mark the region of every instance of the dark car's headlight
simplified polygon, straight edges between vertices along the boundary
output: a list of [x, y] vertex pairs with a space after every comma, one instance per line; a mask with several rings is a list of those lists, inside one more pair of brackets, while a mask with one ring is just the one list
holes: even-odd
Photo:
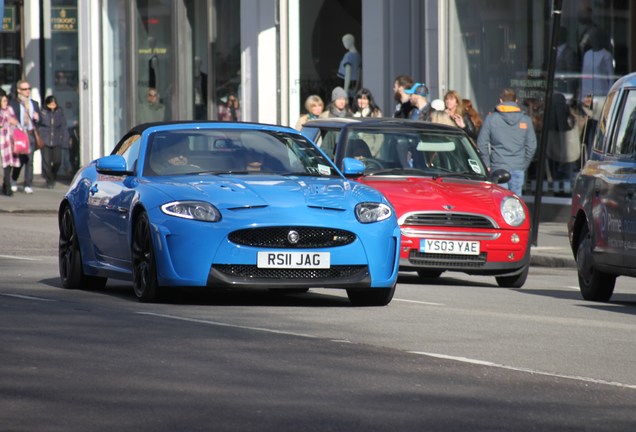
[[177, 201], [162, 205], [161, 210], [165, 213], [172, 216], [188, 219], [209, 222], [216, 222], [221, 219], [221, 215], [217, 208], [209, 203], [200, 201]]
[[371, 223], [380, 221], [385, 220], [392, 215], [392, 211], [390, 207], [384, 204], [380, 203], [367, 202], [363, 202], [356, 205], [355, 209], [355, 213], [358, 220], [362, 223]]
[[512, 226], [520, 226], [524, 222], [526, 218], [526, 214], [523, 206], [520, 200], [517, 197], [509, 196], [502, 200], [500, 209], [502, 216], [507, 223]]

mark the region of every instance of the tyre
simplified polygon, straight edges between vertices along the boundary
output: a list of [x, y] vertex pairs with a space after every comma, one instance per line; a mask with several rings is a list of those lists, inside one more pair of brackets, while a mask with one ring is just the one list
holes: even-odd
[[592, 238], [586, 226], [579, 237], [581, 240], [578, 245], [576, 259], [577, 270], [580, 289], [583, 298], [590, 301], [607, 302], [612, 296], [614, 289], [616, 280], [616, 276], [605, 273], [597, 269], [593, 266], [592, 249]]
[[390, 303], [393, 297], [395, 290], [395, 285], [390, 288], [373, 288], [360, 290], [352, 289], [347, 289], [347, 295], [353, 306], [384, 306]]
[[66, 206], [62, 212], [59, 222], [58, 259], [59, 272], [61, 281], [64, 288], [71, 289], [103, 289], [107, 282], [107, 278], [86, 275], [83, 271], [82, 258], [76, 228], [70, 206]]
[[435, 279], [440, 277], [443, 272], [444, 271], [432, 270], [417, 270], [417, 275], [418, 273], [419, 278], [426, 279]]
[[142, 213], [137, 218], [134, 225], [132, 240], [132, 252], [133, 288], [136, 296], [140, 302], [151, 302], [156, 301], [160, 292], [156, 270], [156, 263], [150, 224], [146, 213]]
[[521, 288], [525, 283], [528, 275], [529, 269], [529, 264], [525, 266], [522, 272], [517, 275], [513, 276], [504, 276], [496, 277], [496, 281], [500, 287], [511, 288]]

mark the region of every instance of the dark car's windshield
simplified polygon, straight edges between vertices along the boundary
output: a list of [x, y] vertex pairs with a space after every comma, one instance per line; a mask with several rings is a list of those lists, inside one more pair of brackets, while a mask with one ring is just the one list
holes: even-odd
[[403, 131], [395, 130], [387, 131], [354, 129], [350, 131], [347, 140], [339, 151], [340, 157], [350, 157], [358, 159], [365, 163], [365, 175], [397, 175], [456, 176], [481, 178], [486, 176], [486, 170], [474, 146], [466, 136], [456, 133], [449, 133], [442, 131], [431, 131], [411, 130]]
[[265, 173], [269, 174], [331, 176], [339, 175], [329, 160], [324, 157], [317, 148], [302, 136], [280, 132], [253, 130], [209, 129], [157, 131], [149, 139], [145, 157], [144, 176], [165, 176], [181, 174], [223, 174], [227, 173], [240, 174]]

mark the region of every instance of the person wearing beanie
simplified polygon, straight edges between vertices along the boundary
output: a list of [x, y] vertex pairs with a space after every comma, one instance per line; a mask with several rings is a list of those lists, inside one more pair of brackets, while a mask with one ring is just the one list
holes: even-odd
[[331, 101], [324, 112], [320, 116], [321, 118], [340, 117], [340, 118], [347, 117], [352, 117], [352, 113], [349, 107], [348, 101], [348, 97], [346, 91], [342, 87], [338, 86], [332, 90]]

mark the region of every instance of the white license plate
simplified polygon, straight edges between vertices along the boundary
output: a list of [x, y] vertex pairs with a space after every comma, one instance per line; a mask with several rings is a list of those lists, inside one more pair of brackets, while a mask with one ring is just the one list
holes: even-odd
[[294, 252], [266, 251], [268, 252], [259, 251], [257, 257], [257, 268], [300, 268], [321, 269], [330, 268], [330, 252]]
[[479, 255], [480, 251], [480, 243], [477, 241], [442, 240], [441, 240], [421, 239], [420, 244], [420, 252], [427, 253], [447, 254], [468, 255]]

